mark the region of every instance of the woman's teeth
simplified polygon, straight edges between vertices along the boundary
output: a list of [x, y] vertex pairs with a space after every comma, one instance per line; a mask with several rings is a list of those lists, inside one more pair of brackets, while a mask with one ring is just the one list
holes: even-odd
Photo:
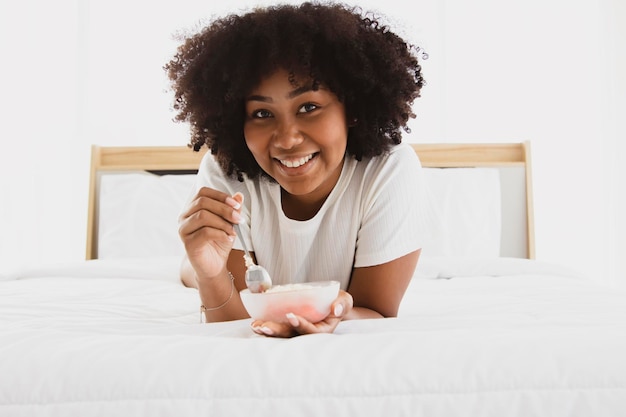
[[313, 154], [297, 159], [285, 160], [279, 160], [281, 164], [287, 167], [292, 168], [296, 168], [301, 166], [307, 163], [307, 162], [313, 158]]

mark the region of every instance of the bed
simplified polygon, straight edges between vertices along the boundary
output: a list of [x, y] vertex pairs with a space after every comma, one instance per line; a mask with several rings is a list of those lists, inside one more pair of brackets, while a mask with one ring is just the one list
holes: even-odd
[[86, 260], [34, 267], [3, 276], [0, 282], [0, 416], [322, 416], [619, 416], [626, 410], [626, 293], [602, 287], [566, 267], [535, 260], [530, 149], [525, 142], [501, 144], [415, 144], [444, 224], [423, 254], [396, 318], [342, 322], [334, 334], [310, 335], [284, 340], [259, 336], [251, 331], [248, 320], [201, 325], [197, 290], [184, 287], [177, 277], [182, 249], [176, 237], [176, 215], [194, 186], [193, 173], [202, 156], [184, 147], [93, 147]]

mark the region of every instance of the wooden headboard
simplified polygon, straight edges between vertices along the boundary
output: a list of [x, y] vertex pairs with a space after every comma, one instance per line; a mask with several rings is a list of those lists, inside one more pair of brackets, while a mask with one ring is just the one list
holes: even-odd
[[[515, 143], [443, 144], [412, 144], [424, 167], [433, 168], [477, 167], [496, 167], [500, 172], [503, 212], [502, 221], [501, 256], [507, 256], [534, 259], [535, 255], [530, 149], [529, 142]], [[132, 147], [104, 147], [93, 145], [92, 150], [89, 195], [86, 253], [86, 259], [97, 259], [98, 193], [100, 175], [107, 172], [118, 171], [155, 171], [161, 173], [188, 173], [197, 171], [200, 161], [206, 150], [195, 152], [186, 146]]]

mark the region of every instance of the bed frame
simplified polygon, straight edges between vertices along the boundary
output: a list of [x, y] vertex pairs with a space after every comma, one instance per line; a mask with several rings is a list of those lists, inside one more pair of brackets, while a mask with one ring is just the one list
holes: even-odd
[[[534, 259], [535, 253], [530, 148], [529, 141], [519, 143], [438, 144], [412, 144], [424, 167], [434, 168], [481, 167], [496, 167], [500, 173], [502, 204], [502, 223], [501, 256]], [[86, 259], [97, 259], [99, 177], [108, 172], [133, 171], [149, 171], [161, 174], [171, 173], [176, 174], [197, 172], [200, 161], [207, 149], [195, 153], [186, 146], [130, 147], [103, 147], [93, 144], [92, 149], [89, 195], [86, 252]]]

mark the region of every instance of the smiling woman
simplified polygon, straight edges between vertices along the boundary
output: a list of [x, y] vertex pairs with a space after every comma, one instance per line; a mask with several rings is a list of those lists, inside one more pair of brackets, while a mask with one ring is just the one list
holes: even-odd
[[[620, 0], [598, 0], [498, 3], [484, 0], [476, 2], [426, 0], [420, 3], [419, 13], [408, 13], [405, 0], [358, 0], [363, 10], [381, 11], [406, 39], [413, 39], [430, 52], [430, 59], [424, 64], [428, 86], [413, 107], [420, 119], [411, 122], [412, 131], [402, 141], [417, 142], [483, 142], [532, 141], [536, 178], [535, 196], [538, 259], [573, 265], [600, 282], [626, 287], [626, 222], [622, 213], [626, 211], [625, 124], [620, 116], [626, 113], [626, 4]], [[199, 19], [276, 2], [271, 0], [233, 0], [226, 2], [188, 1], [152, 3], [148, 20], [144, 2], [108, 1], [35, 0], [28, 2], [0, 2], [0, 42], [7, 60], [0, 68], [0, 75], [5, 82], [0, 115], [3, 147], [0, 153], [0, 270], [83, 258], [90, 145], [181, 145], [189, 137], [186, 125], [171, 123], [170, 96], [164, 92], [166, 77], [161, 68], [179, 44], [172, 34], [196, 25]], [[571, 88], [584, 82], [582, 75], [593, 82], [582, 88]], [[575, 229], [578, 239], [565, 239]], [[362, 128], [363, 119], [351, 131]], [[586, 251], [581, 257], [581, 241]]]
[[[184, 283], [198, 288], [203, 306], [220, 306], [205, 309], [207, 321], [232, 320], [248, 316], [239, 296], [231, 297], [233, 286], [243, 290], [245, 269], [241, 247], [253, 248], [255, 259], [269, 271], [275, 284], [336, 280], [342, 287], [327, 316], [313, 323], [289, 310], [284, 321], [253, 320], [252, 327], [259, 334], [284, 337], [307, 333], [332, 332], [342, 319], [395, 316], [420, 254], [419, 224], [428, 213], [409, 214], [419, 206], [421, 186], [417, 156], [410, 146], [401, 143], [402, 133], [413, 114], [411, 107], [424, 84], [417, 56], [419, 51], [373, 17], [348, 6], [305, 3], [298, 6], [273, 6], [219, 19], [185, 40], [166, 67], [174, 88], [177, 120], [189, 122], [192, 135], [191, 143], [196, 151], [206, 144], [210, 149], [199, 168], [197, 192], [182, 214], [179, 231], [187, 253], [181, 274]], [[240, 224], [243, 242], [236, 242], [232, 224]]]

